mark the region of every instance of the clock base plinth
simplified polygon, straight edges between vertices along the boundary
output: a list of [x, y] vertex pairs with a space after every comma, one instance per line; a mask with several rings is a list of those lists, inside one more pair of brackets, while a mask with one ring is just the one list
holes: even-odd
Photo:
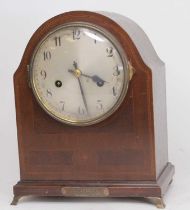
[[174, 166], [170, 163], [168, 163], [159, 178], [155, 181], [21, 181], [17, 183], [14, 187], [14, 197], [12, 205], [16, 205], [20, 198], [24, 196], [52, 196], [75, 197], [139, 197], [148, 198], [152, 202], [159, 208], [164, 208], [163, 196], [165, 193], [169, 185], [171, 184], [174, 173]]

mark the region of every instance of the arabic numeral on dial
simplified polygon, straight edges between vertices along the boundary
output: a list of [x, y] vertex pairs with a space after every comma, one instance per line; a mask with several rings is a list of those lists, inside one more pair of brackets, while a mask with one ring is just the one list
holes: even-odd
[[79, 40], [80, 39], [80, 35], [81, 33], [79, 29], [74, 29], [73, 32], [73, 40]]
[[51, 58], [51, 52], [49, 51], [44, 51], [43, 55], [44, 61], [52, 59]]
[[[96, 37], [94, 40], [95, 45], [97, 42]], [[94, 35], [96, 36], [96, 32]]]
[[113, 75], [115, 76], [119, 76], [120, 74], [121, 67], [120, 66], [116, 66], [114, 69], [114, 71]]
[[60, 101], [61, 106], [61, 110], [64, 111], [65, 107], [65, 102], [64, 101]]
[[112, 90], [113, 96], [117, 96], [117, 91], [115, 87], [113, 87]]
[[40, 74], [45, 81], [47, 75], [46, 71], [42, 70], [40, 73]]
[[81, 115], [84, 115], [85, 113], [85, 111], [83, 107], [82, 109], [79, 105], [78, 109], [78, 113]]
[[51, 90], [47, 89], [46, 91], [47, 97], [52, 97], [52, 93]]
[[58, 47], [56, 46], [61, 46], [61, 37], [59, 36], [60, 37], [56, 37], [54, 38], [55, 42], [55, 46]]
[[103, 105], [101, 100], [97, 100], [97, 103], [96, 108], [99, 110], [103, 111], [104, 109], [103, 110]]
[[106, 50], [107, 57], [113, 57], [113, 47], [108, 47]]

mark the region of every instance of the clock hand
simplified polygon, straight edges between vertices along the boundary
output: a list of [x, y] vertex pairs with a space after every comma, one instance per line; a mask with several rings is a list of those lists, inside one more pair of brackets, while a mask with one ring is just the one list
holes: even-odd
[[[103, 86], [106, 81], [105, 81], [102, 79], [97, 75], [89, 76], [91, 75], [84, 74], [81, 72], [80, 71], [80, 75], [85, 76], [83, 77], [91, 78], [93, 82], [95, 82], [97, 85], [98, 86], [100, 87]], [[73, 65], [75, 69], [75, 74], [76, 72], [76, 71], [78, 68], [78, 64], [75, 60], [73, 63]]]
[[[81, 71], [81, 76], [82, 76], [92, 79], [92, 81], [96, 83], [98, 87], [99, 85], [99, 87], [103, 86], [106, 81], [100, 78], [99, 76], [95, 75], [91, 76], [86, 74], [83, 74]], [[68, 72], [70, 72], [76, 74], [77, 73], [76, 70], [69, 69]]]
[[86, 111], [87, 111], [87, 115], [88, 113], [89, 115], [88, 108], [85, 95], [84, 94], [83, 88], [81, 82], [80, 78], [81, 74], [80, 68], [79, 70], [78, 67], [77, 61], [76, 63], [74, 60], [73, 65], [75, 68], [75, 70], [70, 70], [70, 69], [67, 71], [73, 73], [78, 80], [79, 85], [81, 94], [82, 96]]
[[82, 73], [81, 75], [88, 78], [91, 78], [93, 82], [94, 82], [98, 85], [96, 86], [100, 86], [99, 87], [103, 86], [106, 81], [102, 79], [97, 75], [92, 75], [94, 76], [87, 75]]
[[76, 61], [74, 61], [73, 64], [74, 68], [77, 69], [78, 69], [78, 65]]
[[85, 107], [85, 108], [87, 112], [88, 115], [88, 108], [86, 100], [82, 86], [81, 81], [79, 77], [77, 77], [79, 84], [81, 93]]

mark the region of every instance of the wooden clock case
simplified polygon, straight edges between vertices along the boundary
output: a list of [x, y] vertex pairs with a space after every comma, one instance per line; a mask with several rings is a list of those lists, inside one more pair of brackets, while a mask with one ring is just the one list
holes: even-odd
[[[163, 207], [162, 198], [174, 174], [174, 167], [168, 160], [166, 109], [165, 82], [165, 69], [164, 64], [158, 57], [146, 35], [135, 23], [125, 17], [112, 13], [100, 12], [74, 11], [59, 15], [45, 22], [33, 35], [27, 46], [20, 65], [14, 75], [14, 81], [16, 108], [16, 115], [18, 134], [19, 155], [20, 165], [20, 180], [14, 187], [14, 199], [12, 204], [16, 204], [20, 197], [29, 195], [46, 196], [87, 197], [142, 197], [155, 198], [158, 206]], [[98, 124], [85, 127], [70, 126], [56, 121], [46, 114], [38, 104], [29, 86], [28, 73], [27, 69], [32, 55], [36, 46], [47, 33], [56, 27], [71, 22], [86, 22], [100, 26], [112, 33], [121, 44], [128, 58], [132, 64], [135, 70], [135, 74], [130, 82], [127, 94], [124, 101], [119, 109], [109, 118]]]

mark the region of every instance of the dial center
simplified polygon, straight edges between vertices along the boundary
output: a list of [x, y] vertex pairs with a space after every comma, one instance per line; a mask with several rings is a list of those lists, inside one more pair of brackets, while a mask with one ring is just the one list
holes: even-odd
[[74, 70], [74, 74], [76, 77], [80, 77], [82, 73], [80, 69], [76, 69]]

